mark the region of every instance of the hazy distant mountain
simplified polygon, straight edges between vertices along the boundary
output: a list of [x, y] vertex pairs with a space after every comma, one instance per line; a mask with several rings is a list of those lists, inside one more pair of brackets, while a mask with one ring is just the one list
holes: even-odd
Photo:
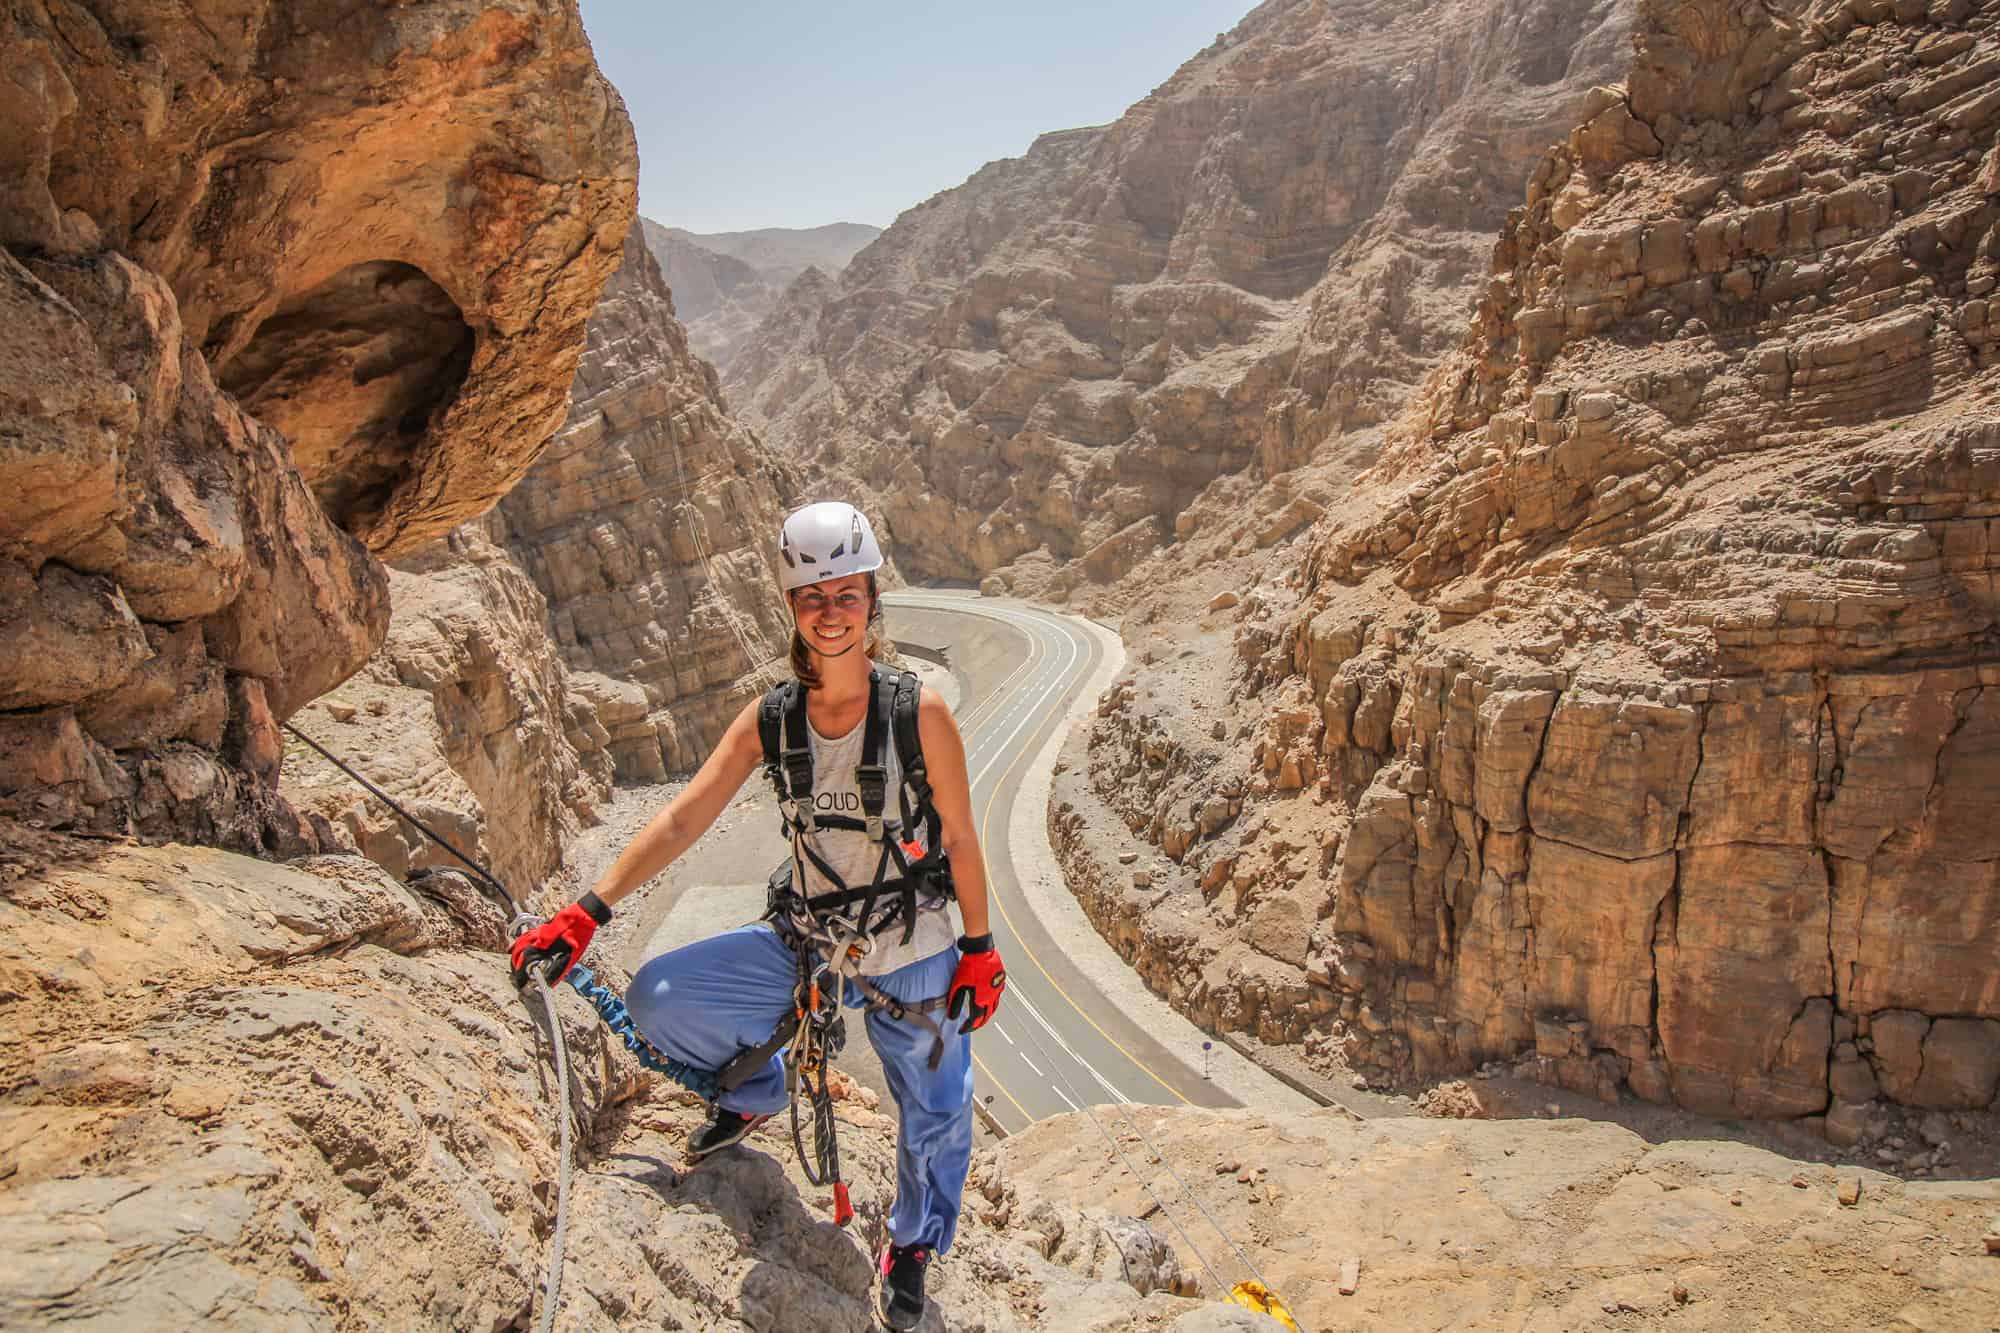
[[854, 254], [880, 234], [881, 229], [863, 224], [837, 223], [806, 229], [768, 228], [739, 232], [700, 234], [642, 219], [646, 241], [665, 273], [678, 314], [696, 351], [720, 369], [726, 369], [737, 347], [772, 308], [786, 287], [809, 266], [836, 277]]

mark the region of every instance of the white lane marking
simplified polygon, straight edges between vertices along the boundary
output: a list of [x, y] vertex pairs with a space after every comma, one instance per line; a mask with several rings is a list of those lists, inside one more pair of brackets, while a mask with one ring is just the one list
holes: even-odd
[[1058, 1097], [1073, 1111], [1081, 1109], [1075, 1101], [1073, 1101], [1060, 1087], [1052, 1089]]
[[971, 781], [975, 784], [983, 779], [1006, 753], [1024, 726], [1036, 720], [1041, 705], [1050, 695], [1068, 684], [1067, 675], [1078, 654], [1073, 643], [1064, 643], [1071, 650], [1061, 670], [1039, 691], [1033, 694], [1034, 706], [1006, 735], [1005, 740], [1000, 743], [999, 752], [990, 757]]
[[[960, 721], [963, 728], [983, 727], [991, 713], [1010, 697], [1020, 676], [1033, 668], [1043, 655], [1041, 639], [1033, 633], [1026, 633], [1032, 650], [998, 687], [977, 700]], [[904, 594], [892, 594], [884, 598], [891, 606], [900, 604], [915, 609], [949, 613], [981, 615], [1018, 630], [1026, 628], [1014, 620], [989, 608], [974, 612], [948, 601], [944, 603], [930, 602]]]
[[1000, 685], [986, 697], [978, 701], [968, 714], [968, 728], [987, 730], [994, 714], [1009, 700], [1018, 701], [1015, 692], [1019, 678], [1032, 671], [1044, 655], [1040, 641], [1030, 634], [1030, 651]]
[[[1132, 1099], [1119, 1089], [1095, 1066], [1081, 1057], [1039, 1009], [1024, 994], [1017, 997], [1034, 1021], [1078, 1067], [1088, 1072], [1113, 1101], [1128, 1104]], [[1060, 632], [1068, 659], [1050, 682], [1034, 696], [1037, 705], [1055, 688], [1069, 684], [1068, 675], [1071, 666], [1081, 654], [1082, 639], [1060, 622], [1034, 617], [1032, 623], [1036, 629], [1045, 631], [1052, 627]], [[975, 782], [982, 779], [1001, 755], [995, 755], [982, 770]], [[1020, 729], [1020, 723], [1006, 736], [1009, 746]]]
[[[982, 725], [982, 743], [997, 735], [1001, 726], [1026, 707], [1030, 715], [1007, 731], [996, 752], [970, 781], [974, 784], [982, 780], [1008, 751], [1023, 726], [1034, 719], [1044, 701], [1053, 693], [1070, 685], [1069, 671], [1088, 645], [1081, 635], [1057, 618], [1033, 613], [1000, 612], [997, 608], [983, 608], [975, 613], [959, 607], [932, 606], [925, 609], [982, 614], [1027, 631], [1034, 646], [1028, 662], [1009, 676], [1009, 684], [1034, 662], [1054, 654], [1047, 646], [1047, 631], [1054, 630], [1066, 650], [1063, 666], [1046, 679], [1041, 689], [1022, 694], [1001, 717]], [[1115, 1102], [1128, 1104], [1133, 1100], [1121, 1091], [1095, 1066], [1082, 1058], [1025, 994], [1016, 993], [1021, 1005], [1067, 1056], [1094, 1079]], [[1011, 1037], [1007, 1038], [1039, 1077], [1042, 1072]], [[1078, 1105], [1058, 1087], [1050, 1087], [1073, 1110]], [[989, 747], [983, 743], [978, 748], [983, 751]]]
[[1034, 1073], [1039, 1077], [1045, 1077], [1043, 1072], [1024, 1051], [1020, 1051], [1019, 1057], [1030, 1069]]
[[1132, 1099], [1117, 1088], [1092, 1064], [1081, 1057], [1069, 1044], [1062, 1035], [1024, 994], [1017, 997], [1022, 1006], [1049, 1035], [1059, 1048], [1078, 1066], [1087, 1071], [1106, 1092], [1112, 1100], [1121, 1103], [1129, 1103]]

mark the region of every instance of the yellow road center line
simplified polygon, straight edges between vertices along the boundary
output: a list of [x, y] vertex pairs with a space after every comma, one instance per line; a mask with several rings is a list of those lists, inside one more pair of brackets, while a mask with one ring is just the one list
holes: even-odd
[[978, 1057], [975, 1050], [972, 1057], [976, 1067], [988, 1080], [1009, 1102], [1029, 1125], [1035, 1124], [1035, 1119], [1008, 1090], [1004, 1084]]

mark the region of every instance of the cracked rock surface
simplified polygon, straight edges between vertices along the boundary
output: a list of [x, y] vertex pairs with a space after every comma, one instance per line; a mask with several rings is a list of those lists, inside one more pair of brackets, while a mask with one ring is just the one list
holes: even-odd
[[[1581, 1120], [1538, 1122], [1394, 1118], [1358, 1122], [1335, 1110], [1285, 1114], [1130, 1107], [1095, 1112], [1130, 1154], [1149, 1161], [1148, 1142], [1163, 1155], [1154, 1186], [1226, 1281], [1241, 1280], [1247, 1258], [1284, 1298], [1303, 1326], [1602, 1328], [1740, 1328], [1766, 1319], [1783, 1326], [1983, 1327], [2000, 1295], [2000, 1271], [1979, 1240], [2000, 1181], [1908, 1183], [1875, 1171], [1812, 1165], [1733, 1142], [1643, 1138], [1617, 1126]], [[1076, 1114], [1042, 1122], [992, 1151], [996, 1166], [1018, 1190], [1094, 1190], [1110, 1209], [1147, 1217], [1153, 1199]], [[1183, 1183], [1245, 1252], [1226, 1247], [1188, 1200]], [[1338, 1293], [1343, 1260], [1359, 1260], [1355, 1294]], [[1859, 1186], [1856, 1206], [1841, 1203], [1842, 1181]], [[1176, 1236], [1185, 1265], [1199, 1263]]]
[[[2000, 413], [1988, 321], [2000, 211], [1992, 148], [1997, 11], [1991, 6], [1800, 5], [1749, 22], [1732, 4], [1642, 4], [1630, 71], [1540, 163], [1502, 233], [1465, 339], [1391, 428], [1388, 450], [1289, 554], [1251, 563], [1199, 535], [1161, 563], [1124, 624], [1140, 665], [1108, 698], [1057, 825], [1110, 815], [1161, 854], [1148, 913], [1077, 832], [1067, 836], [1095, 918], [1176, 1002], [1345, 1077], [1433, 1079], [1503, 1062], [1568, 1091], [1739, 1117], [1796, 1118], [1848, 1147], [1895, 1102], [1915, 1113], [1985, 1111], [2000, 1093], [2000, 851], [1988, 813], [2000, 787], [1993, 519], [2000, 511]], [[1236, 605], [1206, 607], [1222, 571], [1242, 581]]]
[[[432, 874], [407, 887], [359, 856], [318, 856], [279, 866], [211, 849], [60, 837], [0, 823], [0, 1250], [0, 1321], [9, 1327], [524, 1328], [548, 1257], [555, 1201], [554, 1077], [548, 1047], [506, 978], [502, 913], [456, 874]], [[843, 1159], [860, 1218], [850, 1233], [830, 1224], [830, 1194], [805, 1185], [778, 1124], [693, 1172], [680, 1168], [681, 1146], [702, 1119], [696, 1103], [645, 1075], [566, 986], [556, 1000], [568, 1045], [579, 1142], [559, 1328], [868, 1328], [873, 1250], [894, 1185], [894, 1129], [867, 1092], [849, 1087], [840, 1101]], [[1093, 1194], [1015, 1190], [1023, 1220], [967, 1217], [957, 1248], [933, 1270], [931, 1329], [1164, 1330], [1205, 1309], [1171, 1247], [1145, 1224], [1104, 1211]], [[973, 1197], [983, 1199], [993, 1164], [980, 1162]]]
[[[1365, 0], [1338, 4], [1283, 0], [1261, 5], [1110, 125], [1053, 132], [903, 214], [837, 276], [807, 271], [730, 361], [726, 385], [742, 417], [827, 482], [878, 497], [906, 576], [982, 580], [1019, 595], [1121, 603], [1108, 589], [1185, 530], [1195, 497], [1241, 476], [1234, 498], [1299, 465], [1330, 429], [1355, 431], [1354, 456], [1371, 456], [1377, 428], [1456, 341], [1492, 238], [1544, 144], [1563, 133], [1595, 84], [1617, 76], [1632, 8], [1621, 0]], [[1265, 546], [1310, 524], [1327, 498], [1283, 499], [1255, 523]]]

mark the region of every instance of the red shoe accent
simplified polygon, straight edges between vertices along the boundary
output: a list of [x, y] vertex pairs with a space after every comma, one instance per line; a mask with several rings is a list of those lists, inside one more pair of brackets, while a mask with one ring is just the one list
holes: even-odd
[[847, 1187], [844, 1181], [835, 1181], [834, 1186], [834, 1219], [837, 1226], [845, 1227], [854, 1217], [854, 1210], [851, 1204]]

